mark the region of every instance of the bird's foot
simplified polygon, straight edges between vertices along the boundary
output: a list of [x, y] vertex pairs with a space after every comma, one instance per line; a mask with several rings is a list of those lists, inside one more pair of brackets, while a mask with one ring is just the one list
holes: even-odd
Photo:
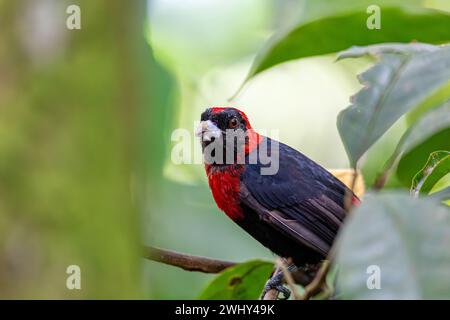
[[283, 298], [279, 298], [282, 300], [285, 300], [289, 298], [291, 293], [290, 290], [283, 285], [284, 277], [283, 273], [279, 272], [270, 278], [267, 282], [265, 286], [262, 295], [263, 299], [267, 292], [273, 289], [283, 294]]

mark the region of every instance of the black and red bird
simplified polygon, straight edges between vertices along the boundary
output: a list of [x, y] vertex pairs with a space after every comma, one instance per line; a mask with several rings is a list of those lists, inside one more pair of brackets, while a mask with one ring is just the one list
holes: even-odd
[[[205, 157], [205, 166], [210, 188], [217, 205], [229, 217], [263, 245], [279, 256], [292, 259], [295, 266], [316, 265], [325, 258], [346, 215], [344, 200], [346, 196], [351, 195], [353, 204], [358, 204], [359, 200], [345, 185], [324, 168], [301, 153], [282, 143], [261, 135], [253, 130], [247, 117], [243, 112], [235, 108], [210, 107], [201, 114], [201, 122], [195, 134], [200, 137]], [[212, 160], [207, 161], [205, 152], [211, 144], [219, 139], [226, 141], [227, 137], [236, 130], [242, 130], [246, 135], [239, 146], [238, 138], [231, 149], [227, 143], [223, 143], [223, 161]], [[279, 161], [277, 173], [263, 175], [261, 169], [268, 166], [267, 161], [262, 161], [259, 150], [261, 145], [265, 145], [270, 157]], [[226, 155], [232, 153], [232, 163], [225, 161]], [[238, 160], [239, 150], [243, 150], [243, 159]], [[271, 144], [276, 144], [277, 148], [270, 148]]]

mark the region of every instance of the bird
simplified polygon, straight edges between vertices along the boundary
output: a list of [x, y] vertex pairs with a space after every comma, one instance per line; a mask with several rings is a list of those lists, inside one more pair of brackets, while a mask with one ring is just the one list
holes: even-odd
[[[206, 174], [212, 195], [217, 205], [228, 217], [260, 243], [278, 256], [292, 262], [289, 271], [298, 268], [307, 268], [319, 265], [327, 256], [347, 213], [346, 206], [346, 197], [350, 197], [352, 205], [358, 205], [361, 201], [350, 189], [323, 167], [300, 152], [285, 144], [260, 134], [253, 129], [247, 116], [243, 111], [233, 107], [213, 107], [206, 109], [201, 115], [195, 135], [200, 138]], [[275, 289], [283, 293], [286, 299], [291, 292], [282, 285], [282, 276], [274, 277], [267, 284], [265, 290]], [[269, 170], [271, 165], [277, 170]], [[272, 161], [279, 162], [274, 165]]]

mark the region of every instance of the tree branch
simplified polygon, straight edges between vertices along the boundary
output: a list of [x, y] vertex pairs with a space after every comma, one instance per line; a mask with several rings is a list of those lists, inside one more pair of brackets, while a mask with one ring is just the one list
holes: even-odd
[[[234, 262], [220, 260], [186, 254], [150, 246], [143, 246], [143, 257], [150, 260], [180, 268], [187, 271], [193, 271], [207, 273], [218, 273], [229, 267], [239, 264]], [[313, 277], [301, 270], [292, 273], [293, 281], [298, 284], [305, 286], [312, 281]], [[267, 292], [263, 299], [264, 300], [277, 300], [279, 292], [273, 289]], [[275, 273], [282, 272], [280, 268], [276, 268]]]
[[238, 263], [226, 261], [213, 259], [199, 256], [195, 256], [158, 248], [150, 246], [144, 246], [143, 255], [146, 258], [150, 260], [181, 268], [188, 271], [194, 271], [206, 273], [218, 273], [229, 267], [236, 265]]

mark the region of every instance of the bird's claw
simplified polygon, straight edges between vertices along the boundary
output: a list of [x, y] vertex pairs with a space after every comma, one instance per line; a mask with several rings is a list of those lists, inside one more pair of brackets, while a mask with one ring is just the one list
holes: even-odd
[[282, 300], [286, 300], [289, 299], [291, 293], [289, 289], [284, 286], [285, 285], [280, 284], [275, 286], [266, 285], [263, 292], [263, 297], [264, 297], [266, 293], [270, 290], [274, 289], [283, 294], [283, 297], [278, 299]]
[[291, 291], [283, 285], [283, 274], [279, 273], [268, 280], [264, 288], [263, 292], [262, 297], [264, 297], [268, 291], [273, 289], [283, 294], [283, 298], [280, 298], [280, 300], [286, 300], [290, 297]]

